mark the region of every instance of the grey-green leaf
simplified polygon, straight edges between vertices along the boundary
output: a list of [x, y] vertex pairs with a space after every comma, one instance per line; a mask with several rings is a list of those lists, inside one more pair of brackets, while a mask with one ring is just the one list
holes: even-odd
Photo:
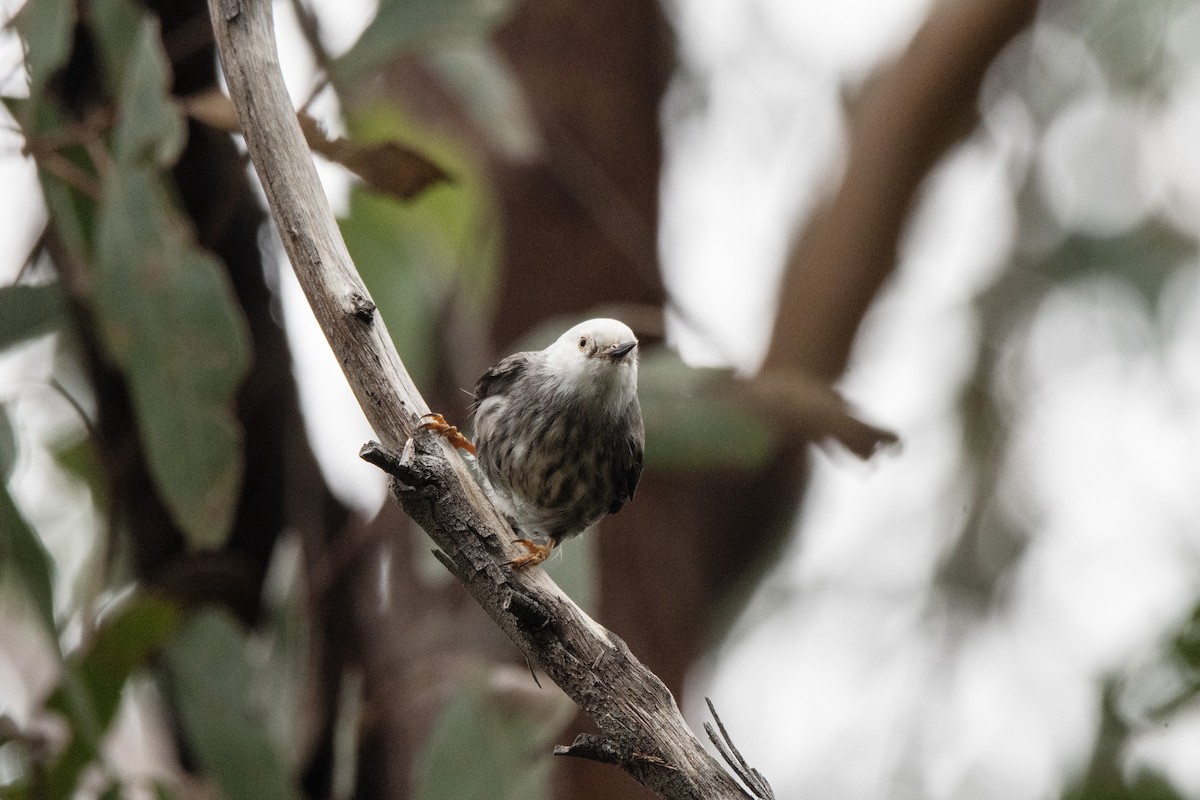
[[65, 318], [65, 307], [61, 287], [56, 283], [40, 285], [16, 285], [0, 287], [0, 351], [24, 341], [56, 330]]
[[76, 18], [76, 0], [28, 0], [17, 15], [15, 24], [26, 45], [26, 64], [31, 80], [31, 97], [40, 95], [45, 84], [66, 61], [70, 52]]
[[349, 50], [334, 62], [330, 73], [334, 83], [342, 89], [352, 90], [399, 54], [430, 46], [449, 39], [483, 36], [507, 16], [514, 5], [513, 0], [382, 0], [375, 18]]
[[52, 637], [57, 637], [53, 598], [53, 567], [51, 559], [43, 544], [15, 505], [4, 481], [0, 481], [0, 572], [12, 571], [30, 596], [41, 619]]
[[573, 713], [574, 707], [561, 692], [536, 689], [532, 678], [522, 671], [521, 680], [528, 680], [528, 694], [517, 686], [501, 689], [484, 668], [469, 673], [458, 691], [442, 711], [416, 764], [417, 800], [535, 800], [546, 797], [551, 758], [551, 741]]
[[114, 136], [114, 153], [119, 162], [145, 161], [166, 167], [175, 162], [185, 142], [185, 130], [182, 111], [169, 96], [169, 66], [162, 48], [157, 22], [147, 15], [138, 27], [136, 43], [126, 62], [119, 95], [119, 115]]
[[131, 36], [140, 36], [142, 24], [150, 18], [146, 11], [132, 0], [89, 0], [89, 13], [88, 26], [97, 46], [103, 84], [106, 92], [112, 97], [120, 97], [128, 63], [136, 56], [143, 43], [139, 41], [136, 47], [131, 47]]
[[227, 800], [299, 800], [301, 795], [294, 777], [289, 774], [267, 731], [263, 714], [255, 712], [251, 698], [251, 670], [246, 658], [244, 637], [228, 615], [206, 609], [196, 614], [165, 653], [169, 693], [191, 752], [220, 788]]
[[47, 783], [51, 797], [68, 797], [75, 789], [81, 770], [99, 758], [102, 739], [116, 715], [125, 685], [134, 671], [138, 668], [173, 635], [178, 626], [178, 612], [170, 603], [148, 596], [138, 596], [123, 607], [99, 629], [88, 650], [72, 658], [66, 666], [59, 684], [47, 702], [49, 708], [63, 715], [69, 721], [70, 737], [66, 746], [47, 770]]
[[6, 484], [14, 470], [18, 454], [18, 443], [16, 433], [6, 409], [3, 404], [0, 404], [0, 484]]
[[95, 310], [106, 350], [128, 379], [140, 431], [153, 476], [166, 504], [194, 547], [220, 547], [232, 526], [242, 473], [241, 431], [234, 413], [235, 394], [248, 365], [247, 328], [223, 271], [213, 257], [197, 248], [159, 178], [147, 169], [131, 167], [110, 172], [102, 190], [96, 245]]
[[646, 426], [646, 464], [656, 467], [683, 469], [726, 467], [751, 468], [762, 464], [773, 454], [774, 438], [770, 427], [748, 409], [731, 399], [727, 387], [733, 376], [726, 370], [692, 368], [685, 364], [671, 350], [650, 351], [643, 357], [639, 371], [639, 394]]
[[539, 146], [539, 136], [527, 108], [522, 88], [501, 57], [485, 38], [469, 38], [432, 52], [425, 60], [462, 101], [463, 106], [498, 150], [513, 160], [527, 160], [536, 156]]

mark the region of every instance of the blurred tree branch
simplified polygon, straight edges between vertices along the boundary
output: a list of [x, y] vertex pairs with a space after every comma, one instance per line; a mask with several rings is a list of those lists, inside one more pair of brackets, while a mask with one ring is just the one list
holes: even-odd
[[763, 370], [796, 369], [832, 383], [845, 369], [862, 318], [895, 266], [898, 244], [915, 196], [929, 171], [951, 147], [973, 128], [979, 86], [989, 66], [1004, 46], [1032, 21], [1038, 4], [1035, 0], [999, 0], [989, 3], [948, 0], [937, 3], [907, 49], [890, 69], [876, 78], [855, 105], [850, 125], [848, 162], [842, 183], [830, 201], [815, 213], [792, 246], [782, 284], [779, 311]]
[[619, 765], [635, 779], [667, 798], [742, 797], [748, 796], [692, 736], [667, 688], [628, 651], [623, 642], [586, 616], [541, 570], [516, 571], [498, 566], [513, 536], [447, 443], [430, 437], [412, 438], [421, 414], [428, 410], [401, 361], [345, 249], [293, 111], [279, 68], [269, 3], [210, 0], [210, 11], [228, 84], [275, 222], [300, 282], [361, 406], [384, 444], [365, 453], [399, 479], [393, 489], [444, 552], [438, 556], [530, 660], [548, 673], [595, 721]]

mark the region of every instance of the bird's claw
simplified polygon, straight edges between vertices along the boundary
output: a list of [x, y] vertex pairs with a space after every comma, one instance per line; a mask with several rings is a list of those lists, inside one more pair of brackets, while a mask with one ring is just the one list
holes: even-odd
[[431, 431], [443, 437], [449, 444], [457, 449], [463, 450], [474, 456], [476, 455], [476, 446], [462, 434], [457, 427], [448, 423], [440, 413], [430, 412], [421, 417], [422, 422], [417, 429]]
[[527, 550], [527, 554], [519, 556], [505, 563], [515, 569], [519, 569], [529, 566], [535, 566], [544, 562], [550, 555], [554, 545], [553, 540], [548, 544], [540, 544], [528, 539], [516, 539], [514, 543], [521, 546]]

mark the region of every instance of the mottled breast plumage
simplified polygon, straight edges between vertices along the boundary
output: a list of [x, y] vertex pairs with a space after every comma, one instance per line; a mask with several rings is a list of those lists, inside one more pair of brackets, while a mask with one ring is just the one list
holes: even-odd
[[473, 407], [478, 462], [495, 504], [524, 535], [544, 534], [556, 542], [574, 535], [611, 513], [615, 513], [633, 496], [642, 470], [643, 425], [636, 393], [623, 405], [606, 404], [555, 374], [542, 353], [517, 353], [502, 360], [482, 376], [476, 387]]

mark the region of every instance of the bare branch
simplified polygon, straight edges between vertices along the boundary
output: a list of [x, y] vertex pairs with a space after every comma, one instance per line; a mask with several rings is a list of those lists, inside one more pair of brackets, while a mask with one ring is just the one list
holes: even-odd
[[515, 556], [512, 531], [491, 506], [461, 460], [439, 436], [413, 435], [427, 406], [409, 377], [348, 255], [319, 182], [279, 70], [269, 2], [261, 0], [210, 0], [210, 10], [226, 77], [250, 154], [265, 191], [270, 211], [302, 287], [366, 415], [383, 444], [365, 446], [362, 456], [393, 475], [393, 495], [441, 548], [440, 559], [532, 664], [546, 672], [595, 722], [601, 732], [564, 750], [615, 764], [663, 798], [744, 798], [749, 797], [691, 735], [671, 694], [660, 680], [636, 659], [621, 640], [582, 612], [540, 568], [515, 571], [500, 565]]
[[706, 697], [705, 701], [719, 729], [720, 738], [709, 723], [704, 724], [705, 731], [726, 762], [734, 772], [750, 789], [754, 796], [763, 800], [774, 800], [775, 796], [769, 784], [757, 769], [750, 767], [730, 737], [711, 700]]

